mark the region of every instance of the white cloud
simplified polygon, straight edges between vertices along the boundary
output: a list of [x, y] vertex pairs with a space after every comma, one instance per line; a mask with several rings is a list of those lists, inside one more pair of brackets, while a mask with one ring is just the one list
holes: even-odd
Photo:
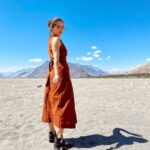
[[22, 67], [12, 66], [10, 67], [0, 68], [0, 72], [3, 73], [11, 73], [15, 72], [19, 70], [30, 68], [35, 68], [39, 66], [28, 66], [24, 67], [26, 66]]
[[18, 70], [18, 69], [22, 69], [20, 68], [19, 68], [16, 66], [11, 66], [13, 67], [0, 68], [0, 72], [4, 72], [2, 73], [9, 72], [14, 72]]
[[79, 60], [80, 60], [80, 57], [77, 57], [74, 59]]
[[101, 56], [97, 53], [94, 53], [93, 56], [95, 57], [99, 57]]
[[150, 58], [146, 58], [146, 61], [150, 61]]
[[120, 71], [120, 68], [114, 67], [109, 70], [113, 72]]
[[106, 59], [106, 60], [110, 60], [111, 58], [111, 56], [107, 56]]
[[101, 58], [97, 58], [101, 61], [103, 59]]
[[22, 67], [12, 66], [11, 67], [1, 68], [0, 67], [0, 72], [6, 73], [4, 72], [15, 72], [21, 69], [24, 69]]
[[35, 58], [33, 59], [29, 59], [28, 62], [33, 62], [38, 63], [44, 61], [40, 58]]
[[89, 57], [83, 56], [82, 55], [81, 60], [85, 61], [89, 61], [93, 60], [93, 57]]
[[[91, 45], [91, 49], [96, 50], [93, 52], [89, 52], [89, 51], [85, 53], [88, 55], [93, 55], [90, 57], [91, 56], [86, 56], [76, 57], [75, 60], [81, 60], [86, 61], [90, 61], [94, 59], [94, 57], [98, 57], [96, 58], [100, 57], [100, 53], [103, 52], [99, 50], [98, 51], [97, 46], [93, 45], [92, 47]], [[93, 57], [92, 58], [92, 56], [93, 56]]]
[[91, 45], [91, 49], [97, 49], [97, 46], [93, 45], [92, 47]]
[[91, 52], [87, 52], [87, 55], [91, 55]]
[[96, 57], [100, 57], [101, 50], [100, 52], [100, 50], [96, 50], [95, 52], [94, 50], [93, 56]]
[[103, 51], [97, 50], [93, 53], [101, 53]]

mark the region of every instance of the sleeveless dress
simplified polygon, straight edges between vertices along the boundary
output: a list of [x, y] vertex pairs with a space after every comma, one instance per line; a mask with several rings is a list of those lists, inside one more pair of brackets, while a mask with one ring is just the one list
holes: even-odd
[[[58, 83], [53, 83], [52, 81], [54, 77], [55, 74], [53, 66], [54, 59], [53, 54], [51, 48], [51, 42], [49, 47], [48, 45], [48, 50], [50, 57], [49, 70], [46, 79], [45, 90], [44, 97], [43, 110], [42, 117], [41, 121], [44, 122], [49, 123], [53, 123], [56, 127], [61, 128], [76, 128], [77, 119], [75, 107], [74, 94], [73, 88], [72, 84], [69, 70], [69, 66], [66, 59], [67, 55], [67, 50], [65, 46], [62, 41], [63, 40], [60, 40], [61, 42], [59, 58], [58, 69], [59, 79]], [[51, 41], [52, 37], [51, 36], [49, 40]]]

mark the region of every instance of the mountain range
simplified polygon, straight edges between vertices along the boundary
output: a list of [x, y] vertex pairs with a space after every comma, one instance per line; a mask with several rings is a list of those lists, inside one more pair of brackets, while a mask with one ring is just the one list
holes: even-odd
[[[69, 66], [70, 76], [74, 78], [90, 77], [103, 76], [113, 74], [122, 74], [118, 72], [116, 72], [114, 73], [103, 70], [98, 67], [90, 65], [82, 65], [77, 63], [73, 63], [69, 62], [68, 64]], [[49, 61], [46, 61], [41, 65], [35, 68], [32, 68], [22, 69], [12, 73], [1, 73], [0, 71], [0, 76], [1, 78], [8, 77], [18, 77], [33, 78], [37, 78], [46, 77], [48, 71]], [[121, 73], [123, 74], [135, 74], [150, 73], [150, 63], [148, 63], [140, 66], [128, 71], [124, 72]]]
[[[46, 62], [39, 66], [35, 68], [32, 68], [22, 69], [12, 73], [0, 73], [0, 77], [20, 77], [35, 78], [40, 77], [38, 78], [45, 77], [46, 77], [48, 71], [49, 61], [46, 61]], [[91, 77], [96, 76], [109, 74], [108, 72], [104, 71], [101, 69], [97, 67], [89, 65], [84, 65], [72, 63], [69, 62], [68, 65], [69, 65], [70, 75], [72, 77]]]

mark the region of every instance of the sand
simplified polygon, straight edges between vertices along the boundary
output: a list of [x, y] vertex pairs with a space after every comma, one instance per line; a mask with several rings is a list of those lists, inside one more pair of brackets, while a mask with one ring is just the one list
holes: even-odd
[[[99, 79], [93, 78], [89, 79], [85, 78], [81, 79], [77, 79], [73, 78], [72, 81], [74, 92], [78, 124], [75, 129], [64, 129], [64, 138], [75, 145], [72, 150], [82, 149], [103, 150], [111, 150], [115, 149], [124, 150], [150, 150], [150, 79]], [[40, 122], [42, 113], [44, 87], [45, 79], [41, 78], [38, 79], [34, 78], [0, 78], [0, 148], [4, 150], [53, 150], [53, 144], [48, 142], [48, 130], [49, 132], [48, 124]], [[42, 87], [38, 86], [42, 84]]]

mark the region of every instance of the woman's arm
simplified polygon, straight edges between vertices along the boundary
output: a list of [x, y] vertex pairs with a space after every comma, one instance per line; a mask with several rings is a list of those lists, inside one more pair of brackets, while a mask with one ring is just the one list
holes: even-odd
[[60, 53], [59, 50], [61, 42], [60, 41], [59, 37], [53, 37], [52, 42], [52, 50], [54, 58], [54, 67], [55, 77], [59, 77], [58, 71], [59, 57]]

